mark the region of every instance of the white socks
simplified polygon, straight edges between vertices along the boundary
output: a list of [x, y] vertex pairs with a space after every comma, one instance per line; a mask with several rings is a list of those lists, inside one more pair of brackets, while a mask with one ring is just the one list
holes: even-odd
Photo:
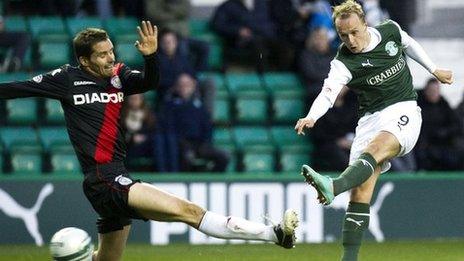
[[277, 242], [277, 238], [273, 229], [273, 226], [268, 226], [261, 223], [253, 222], [241, 218], [230, 216], [226, 217], [212, 212], [207, 211], [204, 216], [199, 226], [198, 230], [210, 236], [225, 239], [244, 239], [266, 241]]

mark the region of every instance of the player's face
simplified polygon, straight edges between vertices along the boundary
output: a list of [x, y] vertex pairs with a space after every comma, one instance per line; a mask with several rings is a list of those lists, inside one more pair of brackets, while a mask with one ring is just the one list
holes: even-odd
[[343, 18], [337, 18], [335, 21], [335, 25], [338, 33], [340, 37], [343, 42], [348, 48], [352, 53], [360, 53], [368, 44], [369, 39], [369, 35], [367, 31], [367, 24], [360, 19], [355, 13], [351, 13], [349, 17]]
[[108, 38], [107, 40], [99, 42], [93, 45], [93, 51], [90, 57], [87, 68], [93, 74], [100, 77], [105, 78], [111, 77], [113, 73], [113, 69], [115, 60], [115, 56], [113, 50], [113, 44]]

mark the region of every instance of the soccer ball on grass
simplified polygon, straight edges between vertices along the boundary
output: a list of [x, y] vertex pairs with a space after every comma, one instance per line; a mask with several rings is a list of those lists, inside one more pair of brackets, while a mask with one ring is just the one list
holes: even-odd
[[88, 233], [81, 229], [73, 227], [68, 227], [60, 230], [54, 234], [51, 240], [50, 245], [50, 252], [53, 260], [58, 260], [75, 261], [79, 260], [86, 261], [92, 261], [92, 257], [94, 249], [91, 238]]

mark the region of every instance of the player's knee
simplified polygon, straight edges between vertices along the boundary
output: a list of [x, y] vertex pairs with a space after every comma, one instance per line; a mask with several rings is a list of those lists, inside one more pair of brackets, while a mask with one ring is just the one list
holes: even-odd
[[191, 202], [186, 201], [182, 206], [180, 209], [180, 214], [182, 218], [182, 221], [192, 226], [197, 226], [201, 220], [205, 212], [205, 210], [199, 206]]

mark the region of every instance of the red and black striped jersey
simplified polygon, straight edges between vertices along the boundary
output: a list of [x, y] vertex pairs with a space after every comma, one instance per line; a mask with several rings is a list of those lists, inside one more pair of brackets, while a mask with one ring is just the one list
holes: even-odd
[[156, 55], [144, 56], [145, 64], [144, 73], [134, 70], [121, 63], [115, 64], [112, 77], [107, 79], [99, 78], [77, 67], [66, 65], [42, 75], [38, 75], [27, 81], [20, 81], [0, 84], [0, 98], [45, 97], [59, 100], [64, 111], [66, 125], [71, 142], [74, 148], [84, 173], [92, 169], [98, 164], [125, 161], [126, 151], [123, 129], [120, 122], [120, 113], [122, 104], [126, 96], [151, 90], [158, 86], [159, 78], [159, 70]]

